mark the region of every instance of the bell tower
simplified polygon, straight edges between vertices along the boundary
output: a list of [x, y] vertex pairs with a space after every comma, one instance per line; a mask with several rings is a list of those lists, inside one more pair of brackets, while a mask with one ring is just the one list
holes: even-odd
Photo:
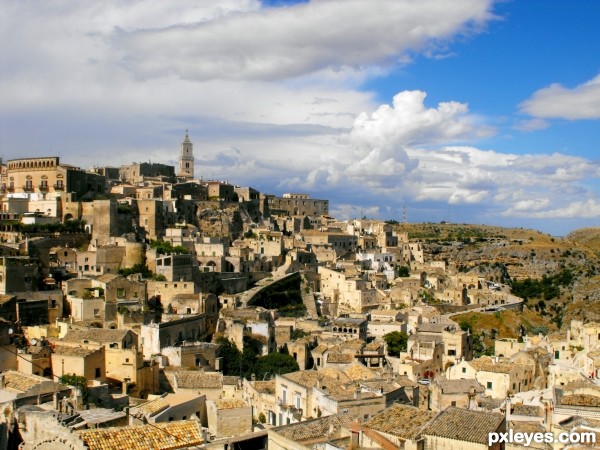
[[181, 144], [180, 148], [178, 177], [189, 179], [194, 179], [194, 164], [193, 149], [193, 145], [189, 139], [188, 130], [186, 130], [185, 138]]

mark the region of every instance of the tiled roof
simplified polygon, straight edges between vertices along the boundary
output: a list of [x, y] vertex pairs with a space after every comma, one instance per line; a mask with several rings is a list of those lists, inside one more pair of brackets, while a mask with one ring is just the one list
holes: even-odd
[[221, 399], [215, 401], [215, 404], [218, 409], [227, 409], [244, 408], [248, 406], [248, 405], [244, 400], [236, 399]]
[[275, 394], [275, 381], [273, 380], [271, 381], [256, 381], [252, 383], [253, 388], [258, 392], [260, 393], [269, 394]]
[[238, 385], [240, 378], [241, 377], [235, 376], [223, 376], [222, 380], [222, 384], [225, 385]]
[[[65, 342], [82, 342], [85, 340], [101, 343], [107, 343], [118, 342], [124, 339], [129, 330], [103, 329], [96, 329], [92, 328], [87, 330], [76, 330], [70, 329], [62, 339]], [[60, 343], [60, 340], [56, 341]]]
[[74, 347], [57, 345], [53, 347], [53, 353], [54, 353], [66, 356], [87, 356], [97, 351], [97, 350], [80, 347]]
[[91, 450], [165, 450], [183, 448], [189, 446], [202, 444], [203, 440], [197, 423], [193, 421], [176, 421], [172, 422], [137, 426], [87, 430], [79, 432], [80, 437], [87, 447]]
[[324, 344], [320, 344], [311, 351], [317, 354], [322, 354], [326, 351], [328, 350], [328, 346]]
[[135, 408], [135, 409], [139, 411], [143, 414], [151, 417], [152, 416], [166, 409], [170, 406], [168, 402], [162, 397], [157, 399], [147, 402]]
[[409, 405], [398, 404], [394, 405], [371, 418], [365, 425], [367, 428], [396, 436], [406, 440], [414, 438], [421, 429], [435, 417], [435, 413], [428, 411]]
[[120, 278], [120, 275], [114, 274], [106, 274], [99, 276], [95, 280], [103, 283], [108, 283], [116, 279], [116, 278]]
[[363, 380], [370, 380], [378, 378], [380, 376], [371, 369], [355, 361], [354, 363], [344, 368], [343, 371], [350, 379], [354, 381]]
[[322, 386], [328, 387], [340, 384], [346, 383], [351, 380], [342, 372], [336, 369], [326, 368], [324, 370], [318, 371], [311, 370], [294, 372], [282, 375], [282, 377], [300, 385], [309, 388], [315, 387], [320, 382]]
[[518, 404], [513, 406], [512, 410], [512, 414], [515, 415], [533, 417], [542, 417], [544, 413], [543, 407], [532, 405], [528, 405]]
[[334, 434], [341, 426], [349, 423], [351, 418], [346, 415], [333, 415], [317, 419], [301, 422], [276, 429], [277, 433], [293, 441], [299, 442], [316, 439], [321, 439], [326, 440], [328, 435]]
[[376, 351], [380, 349], [384, 346], [384, 343], [379, 341], [374, 341], [368, 344], [364, 347], [364, 351]]
[[191, 389], [221, 389], [223, 385], [223, 374], [216, 372], [190, 371], [185, 370], [175, 371], [175, 377], [178, 388]]
[[4, 384], [5, 388], [14, 390], [22, 392], [27, 392], [28, 390], [44, 381], [49, 381], [49, 380], [33, 376], [26, 375], [19, 372], [14, 371], [4, 372], [3, 376]]
[[440, 379], [436, 381], [439, 386], [443, 394], [449, 394], [470, 393], [473, 389], [477, 393], [481, 393], [485, 391], [482, 385], [474, 379], [468, 379], [454, 380]]
[[507, 361], [496, 361], [491, 357], [484, 356], [477, 359], [472, 360], [469, 364], [477, 371], [481, 371], [499, 373], [510, 373], [515, 367], [520, 365]]
[[355, 360], [354, 356], [351, 354], [342, 353], [336, 352], [332, 352], [327, 354], [327, 361], [328, 363], [337, 364], [350, 364], [354, 362]]
[[442, 412], [426, 426], [422, 433], [425, 435], [436, 436], [449, 439], [483, 444], [487, 445], [488, 441], [488, 434], [497, 430], [504, 419], [504, 415], [496, 413], [460, 409], [454, 407], [450, 407]]

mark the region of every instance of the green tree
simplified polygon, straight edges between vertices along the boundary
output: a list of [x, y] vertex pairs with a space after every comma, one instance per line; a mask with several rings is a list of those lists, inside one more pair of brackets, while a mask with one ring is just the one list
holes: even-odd
[[257, 379], [263, 379], [267, 375], [273, 376], [275, 374], [284, 374], [300, 370], [299, 366], [295, 359], [292, 356], [276, 352], [263, 356], [259, 357], [256, 362], [254, 374], [255, 372]]
[[410, 268], [407, 266], [401, 266], [397, 267], [397, 273], [399, 277], [406, 277], [410, 276]]
[[231, 341], [224, 337], [219, 337], [215, 342], [221, 346], [219, 355], [222, 357], [223, 365], [222, 369], [224, 375], [240, 375], [241, 359], [241, 353], [235, 344]]
[[87, 382], [86, 377], [74, 375], [66, 374], [59, 377], [59, 382], [64, 385], [71, 386], [75, 387], [79, 389], [82, 395], [83, 404], [87, 404], [88, 400], [88, 393]]
[[389, 356], [399, 356], [401, 351], [406, 351], [407, 347], [408, 335], [404, 332], [394, 331], [382, 336], [387, 345], [387, 352]]

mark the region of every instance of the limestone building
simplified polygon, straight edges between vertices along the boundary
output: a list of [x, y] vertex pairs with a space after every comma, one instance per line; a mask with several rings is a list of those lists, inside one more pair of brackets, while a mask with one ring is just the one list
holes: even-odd
[[188, 133], [187, 129], [184, 140], [181, 144], [179, 159], [179, 164], [178, 177], [188, 179], [194, 179], [194, 166], [193, 145], [189, 139]]

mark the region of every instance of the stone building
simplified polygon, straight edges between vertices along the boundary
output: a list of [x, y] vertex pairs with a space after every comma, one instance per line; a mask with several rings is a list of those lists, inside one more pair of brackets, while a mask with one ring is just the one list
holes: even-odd
[[[0, 181], [0, 192], [9, 196], [16, 194], [26, 194], [29, 199], [33, 201], [49, 198], [59, 197], [65, 193], [70, 193], [72, 200], [78, 200], [85, 197], [91, 197], [105, 192], [105, 177], [99, 174], [84, 171], [76, 167], [60, 163], [59, 157], [42, 157], [38, 158], [28, 158], [9, 160], [6, 165], [6, 172], [3, 171]], [[52, 216], [61, 217], [61, 211], [52, 211]], [[46, 213], [46, 209], [41, 212]]]
[[295, 216], [299, 215], [308, 216], [314, 216], [329, 215], [329, 201], [325, 200], [311, 199], [308, 194], [285, 193], [282, 197], [271, 196], [267, 196], [268, 206], [270, 210], [271, 214], [280, 215], [288, 215]]
[[193, 145], [191, 141], [189, 140], [188, 131], [186, 130], [185, 138], [181, 144], [180, 149], [180, 154], [178, 160], [178, 171], [177, 176], [186, 180], [194, 178], [194, 166]]
[[207, 409], [208, 427], [211, 434], [219, 438], [234, 436], [238, 436], [252, 432], [252, 409], [244, 400], [232, 399], [222, 399], [217, 401], [209, 400], [206, 401]]

